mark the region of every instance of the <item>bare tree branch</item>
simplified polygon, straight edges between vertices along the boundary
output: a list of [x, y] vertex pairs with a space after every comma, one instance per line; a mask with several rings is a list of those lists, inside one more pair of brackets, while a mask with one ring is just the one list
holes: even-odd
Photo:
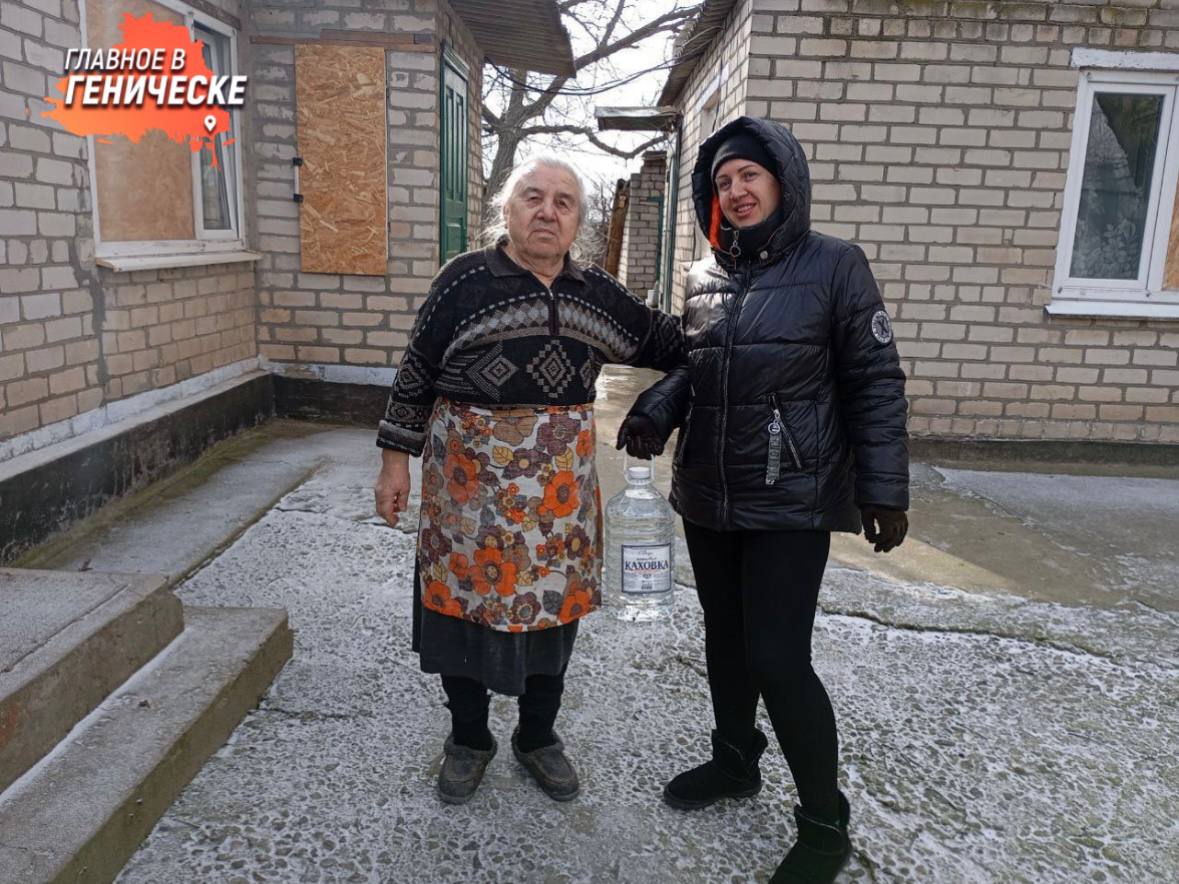
[[590, 1], [591, 0], [566, 0], [558, 5], [559, 11], [563, 14], [567, 13], [571, 10]]
[[599, 47], [608, 43], [614, 32], [625, 8], [625, 4], [619, 3], [616, 7], [614, 14], [598, 42]]
[[689, 8], [674, 10], [636, 29], [613, 43], [601, 45], [591, 52], [574, 60], [574, 71], [580, 71], [592, 64], [659, 33], [676, 28], [686, 20], [695, 16], [700, 11], [700, 5]]
[[518, 131], [524, 137], [544, 134], [576, 134], [585, 138], [601, 150], [624, 159], [634, 158], [667, 138], [666, 133], [660, 133], [637, 147], [628, 151], [609, 144], [601, 140], [593, 128], [584, 126], [566, 125], [544, 125], [524, 127]]
[[[679, 32], [703, 8], [699, 0], [686, 6], [683, 0], [664, 0], [663, 11], [644, 21], [637, 15], [630, 15], [639, 5], [632, 0], [560, 0], [558, 7], [567, 23], [573, 26], [583, 47], [582, 31], [592, 48], [574, 60], [574, 76], [544, 78], [516, 69], [485, 78], [482, 119], [485, 136], [485, 156], [492, 157], [486, 183], [490, 193], [499, 189], [515, 164], [519, 147], [528, 139], [542, 137], [571, 150], [587, 143], [600, 151], [624, 159], [632, 159], [665, 139], [661, 132], [630, 151], [605, 142], [598, 135], [590, 113], [591, 104], [584, 93], [599, 94], [629, 82], [635, 75], [624, 67], [620, 70], [612, 63], [625, 51], [661, 35]], [[579, 90], [569, 90], [580, 79]]]
[[591, 129], [586, 135], [587, 140], [603, 151], [624, 159], [631, 159], [640, 155], [655, 146], [665, 141], [667, 137], [666, 133], [661, 133], [648, 140], [632, 150], [625, 151], [601, 141]]

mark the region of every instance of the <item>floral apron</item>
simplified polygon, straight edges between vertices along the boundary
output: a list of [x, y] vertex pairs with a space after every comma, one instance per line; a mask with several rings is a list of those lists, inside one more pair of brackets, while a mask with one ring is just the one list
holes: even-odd
[[435, 406], [423, 455], [422, 504], [417, 551], [424, 608], [509, 633], [539, 630], [569, 623], [601, 606], [600, 569], [602, 550], [602, 525], [600, 492], [594, 462], [595, 431], [592, 405], [502, 408], [490, 409], [440, 398]]

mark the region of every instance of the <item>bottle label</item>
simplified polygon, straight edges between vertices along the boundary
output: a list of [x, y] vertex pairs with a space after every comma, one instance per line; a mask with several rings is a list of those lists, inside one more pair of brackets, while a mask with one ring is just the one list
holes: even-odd
[[672, 589], [672, 582], [671, 546], [667, 544], [647, 545], [633, 545], [623, 544], [621, 549], [622, 579], [622, 593], [627, 594], [648, 594], [668, 592]]

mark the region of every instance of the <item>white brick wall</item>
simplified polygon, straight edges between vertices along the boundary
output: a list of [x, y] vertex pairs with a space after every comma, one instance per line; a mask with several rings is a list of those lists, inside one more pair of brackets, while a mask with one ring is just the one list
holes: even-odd
[[659, 240], [664, 190], [666, 186], [666, 154], [662, 152], [645, 153], [642, 169], [630, 177], [629, 200], [624, 229], [624, 237], [619, 272], [619, 280], [639, 297], [645, 298], [649, 289], [654, 288], [658, 277], [661, 252]]
[[[440, 38], [448, 41], [470, 65], [471, 237], [477, 236], [482, 192], [479, 122], [482, 52], [443, 0], [371, 0], [362, 11], [354, 0], [320, 4], [283, 0], [246, 5], [233, 0], [208, 0], [203, 4], [241, 23], [239, 69], [250, 77], [244, 184], [250, 245], [265, 254], [260, 263], [116, 273], [95, 266], [87, 144], [39, 115], [66, 48], [80, 45], [78, 0], [5, 1], [0, 8], [0, 440], [58, 422], [135, 393], [166, 386], [263, 353], [274, 360], [361, 365], [396, 365], [427, 286], [438, 266], [438, 71]], [[251, 42], [251, 36], [315, 36], [323, 27], [435, 34], [426, 52], [388, 51], [390, 250], [389, 274], [383, 278], [299, 273], [297, 208], [290, 198], [294, 178], [289, 161], [295, 150], [293, 48]]]
[[[870, 258], [889, 305], [909, 382], [912, 433], [947, 436], [1179, 442], [1179, 322], [1066, 319], [1046, 316], [1067, 166], [1078, 73], [1068, 66], [1073, 46], [1179, 51], [1179, 4], [1172, 0], [1001, 3], [873, 0], [752, 0], [749, 73], [733, 85], [744, 92], [743, 112], [788, 124], [808, 153], [814, 185], [814, 228], [859, 242]], [[684, 93], [685, 132], [692, 132], [679, 183], [684, 195], [699, 136], [695, 95], [712, 72], [702, 63]], [[733, 35], [727, 30], [714, 50], [733, 47]]]
[[723, 66], [726, 76], [720, 84], [719, 108], [715, 111], [719, 125], [750, 111], [749, 106], [763, 107], [766, 103], [747, 101], [747, 82], [756, 75], [760, 79], [767, 79], [770, 73], [767, 58], [755, 59], [750, 52], [754, 8], [763, 9], [782, 5], [782, 0], [739, 0], [723, 25], [714, 42], [703, 54], [679, 99], [684, 112], [680, 152], [679, 183], [676, 207], [673, 266], [673, 310], [682, 310], [683, 281], [686, 271], [703, 252], [691, 196], [690, 175], [700, 144], [712, 131], [704, 131], [701, 119], [702, 107], [711, 97], [718, 76]]

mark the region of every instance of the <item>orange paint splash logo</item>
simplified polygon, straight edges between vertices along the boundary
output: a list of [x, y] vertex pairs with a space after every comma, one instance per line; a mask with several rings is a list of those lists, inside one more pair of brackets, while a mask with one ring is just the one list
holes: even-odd
[[[104, 144], [109, 136], [120, 135], [136, 143], [151, 129], [161, 130], [170, 140], [188, 144], [194, 153], [208, 147], [213, 167], [218, 166], [215, 138], [231, 134], [230, 108], [243, 106], [246, 76], [217, 75], [206, 65], [202, 41], [194, 40], [185, 26], [155, 20], [150, 12], [139, 18], [127, 13], [119, 26], [123, 41], [110, 49], [69, 49], [66, 58], [66, 75], [54, 84], [61, 97], [46, 97], [52, 108], [41, 115], [58, 121], [68, 132], [81, 136], [94, 135]], [[233, 144], [235, 139], [223, 138], [223, 145]]]

